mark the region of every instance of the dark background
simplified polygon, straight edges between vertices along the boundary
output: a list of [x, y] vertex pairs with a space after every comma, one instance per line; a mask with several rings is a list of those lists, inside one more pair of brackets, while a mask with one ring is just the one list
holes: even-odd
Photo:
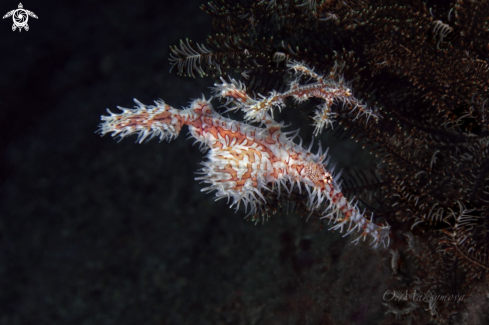
[[[39, 18], [29, 18], [30, 31], [11, 32], [12, 18], [0, 20], [0, 128], [1, 132], [0, 281], [0, 324], [376, 324], [383, 318], [382, 295], [388, 287], [389, 255], [386, 250], [372, 250], [366, 245], [352, 246], [351, 240], [318, 228], [293, 214], [277, 214], [263, 225], [247, 222], [242, 211], [235, 213], [223, 201], [213, 202], [213, 194], [200, 193], [202, 186], [193, 180], [203, 156], [184, 133], [172, 143], [153, 141], [140, 145], [130, 138], [118, 143], [108, 136], [101, 138], [94, 133], [106, 108], [116, 111], [116, 106], [132, 107], [134, 97], [147, 104], [159, 98], [178, 108], [187, 105], [190, 99], [209, 93], [213, 80], [184, 78], [169, 72], [169, 47], [186, 38], [202, 43], [211, 29], [210, 18], [199, 9], [200, 1], [167, 2], [126, 0], [99, 2], [23, 1], [24, 8], [33, 11]], [[344, 162], [362, 160], [355, 147], [343, 145]], [[18, 0], [0, 2], [0, 15], [18, 7]]]

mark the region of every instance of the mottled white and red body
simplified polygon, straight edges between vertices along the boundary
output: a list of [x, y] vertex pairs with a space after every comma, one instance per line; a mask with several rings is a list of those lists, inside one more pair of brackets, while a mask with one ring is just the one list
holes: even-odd
[[190, 133], [195, 139], [210, 149], [202, 172], [203, 176], [198, 179], [210, 184], [205, 190], [210, 191], [215, 190], [217, 198], [227, 198], [234, 199], [231, 206], [243, 203], [251, 214], [266, 203], [262, 191], [276, 191], [280, 196], [280, 188], [303, 187], [309, 194], [309, 209], [324, 209], [324, 217], [338, 222], [332, 229], [342, 229], [346, 225], [349, 232], [355, 229], [362, 231], [362, 236], [372, 235], [375, 245], [388, 239], [389, 226], [378, 226], [366, 219], [342, 194], [335, 178], [326, 169], [326, 155], [314, 154], [295, 143], [281, 130], [281, 125], [270, 119], [265, 122], [265, 127], [257, 127], [223, 117], [213, 110], [211, 104], [204, 100], [195, 100], [189, 109], [178, 110], [160, 101], [154, 106], [145, 106], [140, 103], [136, 109], [123, 109], [123, 113], [103, 117], [104, 122], [100, 130], [101, 134], [112, 133], [115, 137], [138, 133], [140, 143], [146, 138], [158, 137], [162, 140], [176, 138], [183, 125], [188, 125]]
[[[281, 197], [283, 187], [289, 194], [295, 186], [300, 192], [304, 188], [308, 194], [308, 210], [319, 211], [323, 217], [336, 223], [332, 228], [342, 230], [346, 226], [348, 233], [358, 229], [362, 234], [357, 240], [371, 235], [374, 247], [382, 243], [388, 246], [389, 238], [389, 225], [379, 226], [368, 219], [350, 202], [344, 197], [338, 184], [339, 174], [335, 177], [327, 170], [328, 156], [321, 152], [314, 154], [293, 141], [294, 136], [289, 138], [282, 130], [283, 124], [275, 122], [267, 112], [267, 105], [273, 105], [275, 93], [260, 101], [249, 98], [241, 84], [234, 82], [215, 85], [223, 97], [239, 100], [239, 108], [248, 107], [250, 113], [259, 111], [261, 126], [255, 126], [224, 117], [214, 110], [210, 102], [204, 99], [196, 99], [188, 109], [178, 110], [160, 101], [155, 102], [156, 106], [146, 106], [136, 100], [138, 106], [134, 109], [121, 108], [122, 114], [116, 114], [109, 112], [111, 116], [102, 116], [103, 122], [99, 131], [103, 135], [109, 133], [122, 138], [131, 134], [138, 134], [138, 142], [155, 137], [170, 140], [177, 137], [183, 125], [187, 125], [192, 136], [209, 150], [201, 172], [202, 176], [195, 178], [209, 184], [203, 191], [216, 191], [217, 199], [225, 198], [232, 199], [232, 204], [237, 210], [242, 202], [249, 214], [265, 210], [266, 202], [263, 192], [268, 190]], [[295, 87], [301, 91], [305, 91], [304, 87]]]

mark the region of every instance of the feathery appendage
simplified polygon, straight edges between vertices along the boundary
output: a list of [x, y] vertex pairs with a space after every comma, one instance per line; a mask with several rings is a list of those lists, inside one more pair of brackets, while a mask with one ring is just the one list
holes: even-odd
[[204, 45], [201, 44], [193, 45], [187, 38], [185, 42], [180, 41], [180, 47], [176, 46], [170, 47], [170, 61], [172, 66], [170, 71], [176, 66], [180, 74], [184, 74], [184, 70], [186, 67], [186, 75], [193, 77], [195, 77], [195, 71], [201, 76], [206, 75], [205, 71], [201, 68], [201, 63], [205, 60], [209, 65], [213, 62], [210, 55], [212, 52], [207, 49]]
[[317, 211], [325, 218], [337, 224], [330, 229], [343, 231], [344, 226], [347, 232], [360, 231], [361, 235], [356, 241], [369, 235], [373, 238], [372, 245], [375, 247], [382, 243], [386, 247], [389, 243], [389, 225], [378, 226], [368, 219], [350, 202], [343, 196], [338, 182], [340, 175], [333, 176], [327, 167], [329, 160], [327, 153], [320, 151], [315, 154], [292, 141], [296, 135], [289, 137], [282, 131], [283, 123], [277, 123], [266, 112], [261, 119], [262, 127], [257, 127], [221, 116], [212, 107], [211, 103], [203, 98], [195, 100], [188, 109], [178, 110], [160, 101], [155, 102], [156, 106], [146, 106], [137, 101], [138, 106], [134, 109], [121, 108], [122, 114], [116, 114], [109, 112], [111, 116], [103, 116], [99, 131], [103, 135], [110, 133], [114, 136], [123, 138], [132, 134], [138, 134], [138, 142], [157, 137], [161, 140], [170, 140], [177, 137], [183, 125], [188, 125], [191, 136], [204, 147], [210, 149], [200, 172], [202, 176], [195, 178], [209, 185], [201, 191], [216, 191], [216, 199], [227, 198], [236, 209], [243, 204], [248, 215], [267, 215], [264, 191], [268, 191], [279, 197], [283, 195], [283, 187], [290, 194], [294, 187], [299, 191], [305, 190], [308, 194], [308, 210]]

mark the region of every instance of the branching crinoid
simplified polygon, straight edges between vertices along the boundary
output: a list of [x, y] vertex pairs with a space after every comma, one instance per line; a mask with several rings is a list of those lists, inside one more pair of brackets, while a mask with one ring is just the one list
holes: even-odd
[[[290, 81], [286, 72], [289, 62], [303, 62], [322, 75], [337, 73], [342, 76], [357, 98], [370, 107], [377, 107], [382, 117], [377, 123], [367, 123], [364, 115], [352, 120], [348, 110], [335, 109], [334, 123], [326, 130], [339, 138], [353, 138], [378, 158], [378, 167], [373, 173], [365, 170], [357, 171], [346, 180], [344, 191], [356, 196], [366, 210], [392, 225], [392, 248], [403, 267], [395, 272], [393, 285], [400, 290], [423, 290], [439, 296], [449, 294], [471, 296], [485, 279], [489, 266], [488, 256], [489, 152], [489, 110], [489, 23], [489, 1], [458, 0], [441, 5], [414, 0], [391, 0], [269, 1], [214, 0], [202, 6], [203, 10], [213, 18], [213, 30], [208, 37], [206, 45], [195, 45], [188, 41], [172, 48], [171, 63], [183, 76], [210, 75], [230, 80], [229, 74], [241, 73], [241, 80], [250, 96], [284, 90]], [[435, 301], [431, 300], [403, 306], [390, 306], [390, 313], [400, 319], [431, 319], [442, 323], [456, 318], [466, 307], [463, 301]], [[291, 193], [291, 199], [299, 211], [311, 218], [299, 193]], [[277, 210], [282, 203], [270, 198], [269, 211]]]

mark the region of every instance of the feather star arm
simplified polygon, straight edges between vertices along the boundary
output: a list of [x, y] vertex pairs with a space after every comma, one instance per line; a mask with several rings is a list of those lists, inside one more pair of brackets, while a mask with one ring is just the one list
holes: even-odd
[[334, 222], [334, 226], [329, 229], [351, 232], [356, 230], [362, 232], [356, 242], [369, 236], [373, 239], [372, 244], [375, 248], [381, 243], [385, 246], [389, 245], [389, 225], [377, 225], [367, 218], [350, 202], [344, 197], [338, 184], [339, 175], [335, 176], [327, 169], [329, 158], [321, 152], [315, 154], [297, 144], [282, 131], [283, 124], [275, 122], [267, 113], [262, 114], [261, 128], [220, 116], [213, 108], [210, 102], [204, 99], [196, 99], [189, 108], [178, 110], [161, 101], [156, 101], [154, 106], [147, 106], [135, 100], [138, 106], [134, 109], [120, 108], [123, 113], [117, 114], [108, 111], [110, 116], [103, 116], [99, 131], [103, 135], [110, 133], [121, 138], [134, 134], [138, 134], [138, 142], [157, 137], [161, 140], [170, 140], [177, 137], [183, 125], [187, 125], [191, 136], [210, 150], [201, 170], [202, 176], [195, 178], [209, 185], [201, 191], [216, 191], [216, 199], [227, 198], [237, 210], [242, 202], [249, 216], [265, 209], [266, 200], [262, 193], [266, 191], [271, 191], [279, 196], [281, 187], [292, 190], [292, 186], [297, 186], [300, 192], [303, 186], [309, 195], [308, 206], [310, 211], [319, 211], [322, 217]]

